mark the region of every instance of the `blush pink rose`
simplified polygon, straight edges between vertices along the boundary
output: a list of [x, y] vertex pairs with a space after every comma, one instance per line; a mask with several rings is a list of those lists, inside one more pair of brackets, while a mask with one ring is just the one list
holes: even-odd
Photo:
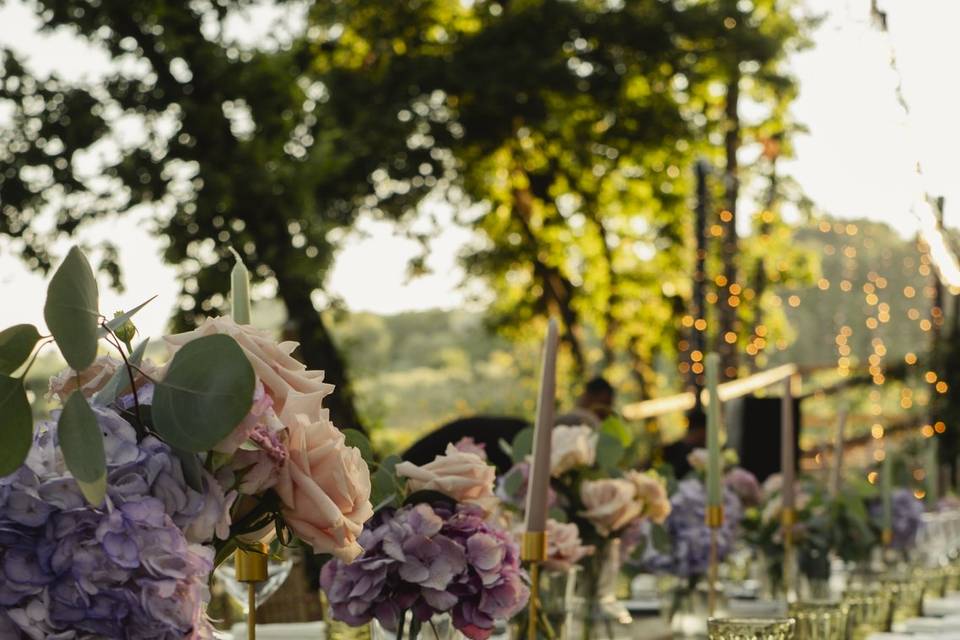
[[279, 343], [266, 332], [247, 325], [238, 325], [229, 317], [207, 318], [196, 330], [164, 337], [172, 354], [184, 345], [198, 338], [215, 334], [229, 335], [235, 339], [249, 360], [257, 377], [272, 400], [272, 407], [281, 423], [287, 427], [294, 423], [297, 415], [305, 415], [311, 421], [319, 421], [323, 415], [322, 400], [333, 391], [333, 386], [323, 382], [324, 372], [317, 370], [307, 370], [305, 366], [290, 355], [297, 348], [297, 343], [288, 341]]
[[371, 486], [369, 471], [357, 448], [345, 446], [345, 436], [328, 419], [311, 422], [301, 417], [289, 426], [287, 444], [289, 459], [280, 469], [276, 489], [283, 503], [283, 514], [286, 522], [300, 538], [311, 545], [317, 554], [330, 553], [348, 563], [363, 552], [357, 541], [365, 522], [374, 514], [370, 500]]
[[588, 480], [581, 483], [580, 496], [585, 510], [580, 514], [592, 523], [600, 535], [607, 536], [624, 527], [643, 513], [643, 505], [636, 498], [636, 488], [633, 482], [624, 478], [607, 478], [609, 479]]
[[547, 520], [546, 526], [547, 540], [547, 557], [543, 567], [549, 571], [562, 572], [569, 570], [583, 558], [594, 553], [595, 547], [583, 545], [577, 525], [573, 523], [561, 523], [551, 518]]
[[403, 462], [396, 465], [396, 472], [398, 476], [408, 479], [408, 486], [411, 491], [430, 490], [442, 493], [459, 502], [476, 504], [489, 513], [496, 507], [498, 501], [494, 494], [494, 485], [496, 477], [496, 470], [477, 454], [459, 450], [454, 444], [448, 444], [445, 454], [438, 456], [431, 462], [421, 467], [409, 462]]
[[[49, 380], [49, 396], [57, 398], [64, 403], [72, 392], [79, 389], [85, 397], [89, 398], [102, 389], [118, 369], [124, 365], [121, 360], [108, 356], [100, 356], [87, 368], [78, 373], [71, 369], [64, 370]], [[134, 381], [138, 389], [148, 380], [143, 373], [134, 370]], [[153, 367], [147, 362], [142, 362], [138, 368], [149, 375], [153, 372]], [[118, 395], [130, 393], [128, 378], [124, 378], [125, 383], [122, 387]]]

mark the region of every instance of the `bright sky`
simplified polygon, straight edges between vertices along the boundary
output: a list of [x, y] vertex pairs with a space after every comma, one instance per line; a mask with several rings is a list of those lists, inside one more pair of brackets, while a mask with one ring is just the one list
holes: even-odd
[[[960, 21], [960, 3], [955, 0], [888, 0], [880, 5], [887, 10], [907, 96], [913, 112], [912, 130], [909, 134], [894, 94], [895, 78], [889, 69], [889, 42], [868, 23], [869, 0], [807, 0], [813, 11], [831, 14], [814, 35], [815, 46], [790, 60], [802, 87], [793, 112], [811, 131], [796, 141], [797, 159], [783, 165], [822, 209], [834, 215], [885, 220], [907, 235], [917, 230], [917, 220], [910, 211], [920, 192], [913, 170], [916, 160], [922, 159], [929, 192], [946, 196], [947, 226], [960, 227], [960, 187], [954, 157], [960, 147], [960, 126], [956, 114], [960, 91], [948, 63], [960, 59], [960, 41], [953, 32]], [[458, 289], [462, 276], [456, 257], [470, 235], [467, 230], [450, 225], [434, 240], [428, 264], [433, 274], [408, 282], [405, 267], [418, 246], [399, 235], [391, 223], [365, 219], [344, 242], [330, 279], [331, 292], [343, 298], [350, 309], [386, 312], [462, 305], [465, 294]], [[82, 237], [95, 241], [108, 235], [124, 247], [120, 260], [127, 276], [128, 294], [120, 295], [101, 285], [102, 310], [108, 314], [119, 308], [129, 308], [155, 293], [159, 298], [137, 316], [143, 335], [160, 335], [177, 291], [174, 271], [159, 262], [160, 241], [150, 235], [145, 215], [88, 226]], [[10, 0], [0, 7], [0, 46], [13, 48], [41, 73], [55, 70], [68, 77], [96, 77], [107, 61], [105, 56], [83, 45], [68, 33], [40, 36], [36, 31], [36, 20], [20, 0]], [[19, 322], [40, 323], [45, 286], [42, 278], [28, 273], [6, 246], [0, 245], [0, 299], [16, 303], [3, 305], [0, 327]], [[255, 41], [273, 28], [260, 13], [231, 25], [238, 38]], [[438, 217], [449, 221], [450, 213], [439, 206]]]

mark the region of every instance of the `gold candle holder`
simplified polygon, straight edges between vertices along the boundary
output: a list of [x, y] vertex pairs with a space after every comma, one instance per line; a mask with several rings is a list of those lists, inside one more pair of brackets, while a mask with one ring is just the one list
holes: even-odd
[[707, 505], [705, 519], [706, 524], [710, 530], [710, 539], [708, 573], [708, 612], [711, 617], [716, 614], [717, 594], [718, 566], [719, 562], [718, 551], [718, 529], [723, 526], [724, 514], [723, 505]]
[[530, 597], [528, 603], [528, 617], [527, 640], [536, 640], [538, 624], [540, 615], [540, 564], [546, 560], [547, 554], [547, 536], [545, 531], [526, 531], [522, 536], [520, 553], [522, 561], [528, 563], [531, 583]]
[[256, 640], [256, 584], [265, 581], [268, 575], [268, 561], [267, 557], [268, 549], [266, 544], [257, 542], [242, 548], [238, 548], [234, 557], [236, 579], [241, 582], [248, 583], [248, 601], [247, 630], [248, 640]]

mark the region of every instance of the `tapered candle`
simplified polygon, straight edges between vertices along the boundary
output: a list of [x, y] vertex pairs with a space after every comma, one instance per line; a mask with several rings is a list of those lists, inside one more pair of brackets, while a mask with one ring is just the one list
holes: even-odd
[[236, 261], [231, 273], [231, 294], [232, 318], [238, 324], [251, 324], [251, 306], [249, 290], [250, 286], [249, 273], [241, 257], [234, 249], [230, 247]]
[[845, 426], [847, 418], [847, 410], [844, 406], [839, 412], [838, 421], [835, 435], [833, 463], [830, 487], [831, 495], [835, 496], [839, 495], [842, 486], [843, 470], [843, 460], [845, 441]]
[[785, 381], [781, 407], [781, 444], [782, 508], [793, 510], [795, 502], [795, 432], [792, 387], [792, 378], [788, 377]]
[[550, 476], [551, 456], [551, 439], [555, 416], [556, 388], [556, 362], [558, 338], [558, 332], [556, 320], [551, 318], [549, 322], [543, 352], [543, 357], [533, 443], [533, 459], [527, 496], [525, 530], [529, 532], [542, 532], [546, 530], [547, 500]]
[[939, 498], [939, 489], [938, 485], [939, 475], [938, 452], [938, 442], [935, 436], [928, 439], [928, 443], [926, 451], [925, 473], [926, 485], [925, 497], [928, 505], [935, 505]]
[[705, 373], [708, 396], [707, 419], [707, 449], [708, 453], [706, 482], [707, 486], [707, 506], [722, 506], [723, 502], [721, 487], [722, 466], [720, 444], [720, 434], [722, 418], [718, 389], [719, 369], [719, 356], [715, 353], [708, 353], [705, 359]]
[[882, 529], [887, 532], [891, 531], [892, 527], [892, 498], [893, 476], [893, 454], [888, 442], [888, 445], [884, 451], [884, 456], [881, 468], [881, 479]]

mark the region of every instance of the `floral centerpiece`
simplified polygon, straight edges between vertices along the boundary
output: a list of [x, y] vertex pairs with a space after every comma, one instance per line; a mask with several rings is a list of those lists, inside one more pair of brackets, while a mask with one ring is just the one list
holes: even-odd
[[492, 635], [496, 622], [510, 619], [525, 606], [529, 593], [515, 540], [492, 518], [498, 501], [494, 494], [495, 469], [487, 463], [483, 450], [471, 442], [449, 445], [445, 453], [424, 466], [387, 459], [375, 475], [375, 483], [391, 491], [358, 539], [364, 551], [352, 564], [338, 558], [323, 566], [320, 585], [328, 596], [333, 617], [356, 627], [373, 621], [399, 637], [417, 638], [422, 626], [443, 624], [437, 617], [449, 616], [454, 628], [473, 640], [482, 640]]
[[[615, 592], [621, 561], [620, 547], [623, 536], [644, 521], [663, 523], [669, 514], [671, 507], [663, 479], [655, 473], [632, 470], [625, 448], [630, 435], [602, 427], [598, 430], [588, 426], [561, 426], [553, 428], [551, 439], [551, 488], [549, 496], [550, 514], [548, 521], [548, 559], [545, 565], [546, 570], [564, 571], [577, 564], [582, 569], [581, 592], [589, 606], [584, 626], [584, 634], [590, 634], [591, 623], [597, 615], [607, 620], [629, 620], [629, 616], [617, 600]], [[499, 481], [498, 493], [504, 500], [505, 507], [521, 513], [524, 505], [529, 471], [530, 433], [520, 432], [510, 447], [515, 464]]]
[[[680, 635], [695, 635], [705, 631], [706, 604], [700, 596], [705, 594], [700, 583], [707, 574], [709, 566], [711, 532], [706, 523], [707, 497], [705, 478], [707, 459], [706, 449], [696, 449], [688, 457], [692, 470], [689, 475], [677, 482], [671, 495], [669, 514], [662, 526], [651, 523], [641, 523], [629, 532], [628, 563], [644, 571], [669, 578], [666, 582], [669, 600], [667, 612], [672, 621], [673, 630]], [[754, 476], [742, 468], [735, 467], [727, 469], [723, 489], [724, 511], [723, 525], [717, 530], [718, 561], [724, 561], [733, 550], [739, 533], [744, 504], [752, 504], [759, 496], [759, 487]], [[737, 463], [733, 451], [724, 453], [725, 464], [729, 466]]]
[[[97, 285], [87, 259], [74, 247], [50, 280], [44, 314], [52, 336], [43, 337], [32, 325], [17, 325], [0, 333], [0, 574], [0, 636], [37, 638], [127, 638], [132, 628], [143, 638], [207, 638], [213, 634], [205, 614], [209, 572], [239, 546], [277, 536], [285, 543], [298, 536], [315, 549], [350, 561], [362, 552], [357, 538], [372, 512], [370, 474], [357, 449], [346, 446], [345, 435], [333, 426], [321, 402], [332, 390], [319, 371], [310, 371], [290, 356], [295, 343], [277, 343], [267, 335], [231, 317], [208, 319], [196, 331], [164, 338], [172, 357], [162, 367], [144, 359], [146, 340], [133, 349], [134, 328], [129, 319], [143, 305], [109, 320], [99, 314]], [[51, 380], [51, 396], [63, 404], [50, 418], [34, 426], [23, 382], [39, 349], [55, 342], [71, 369]], [[100, 340], [112, 347], [120, 358], [97, 356]]]

